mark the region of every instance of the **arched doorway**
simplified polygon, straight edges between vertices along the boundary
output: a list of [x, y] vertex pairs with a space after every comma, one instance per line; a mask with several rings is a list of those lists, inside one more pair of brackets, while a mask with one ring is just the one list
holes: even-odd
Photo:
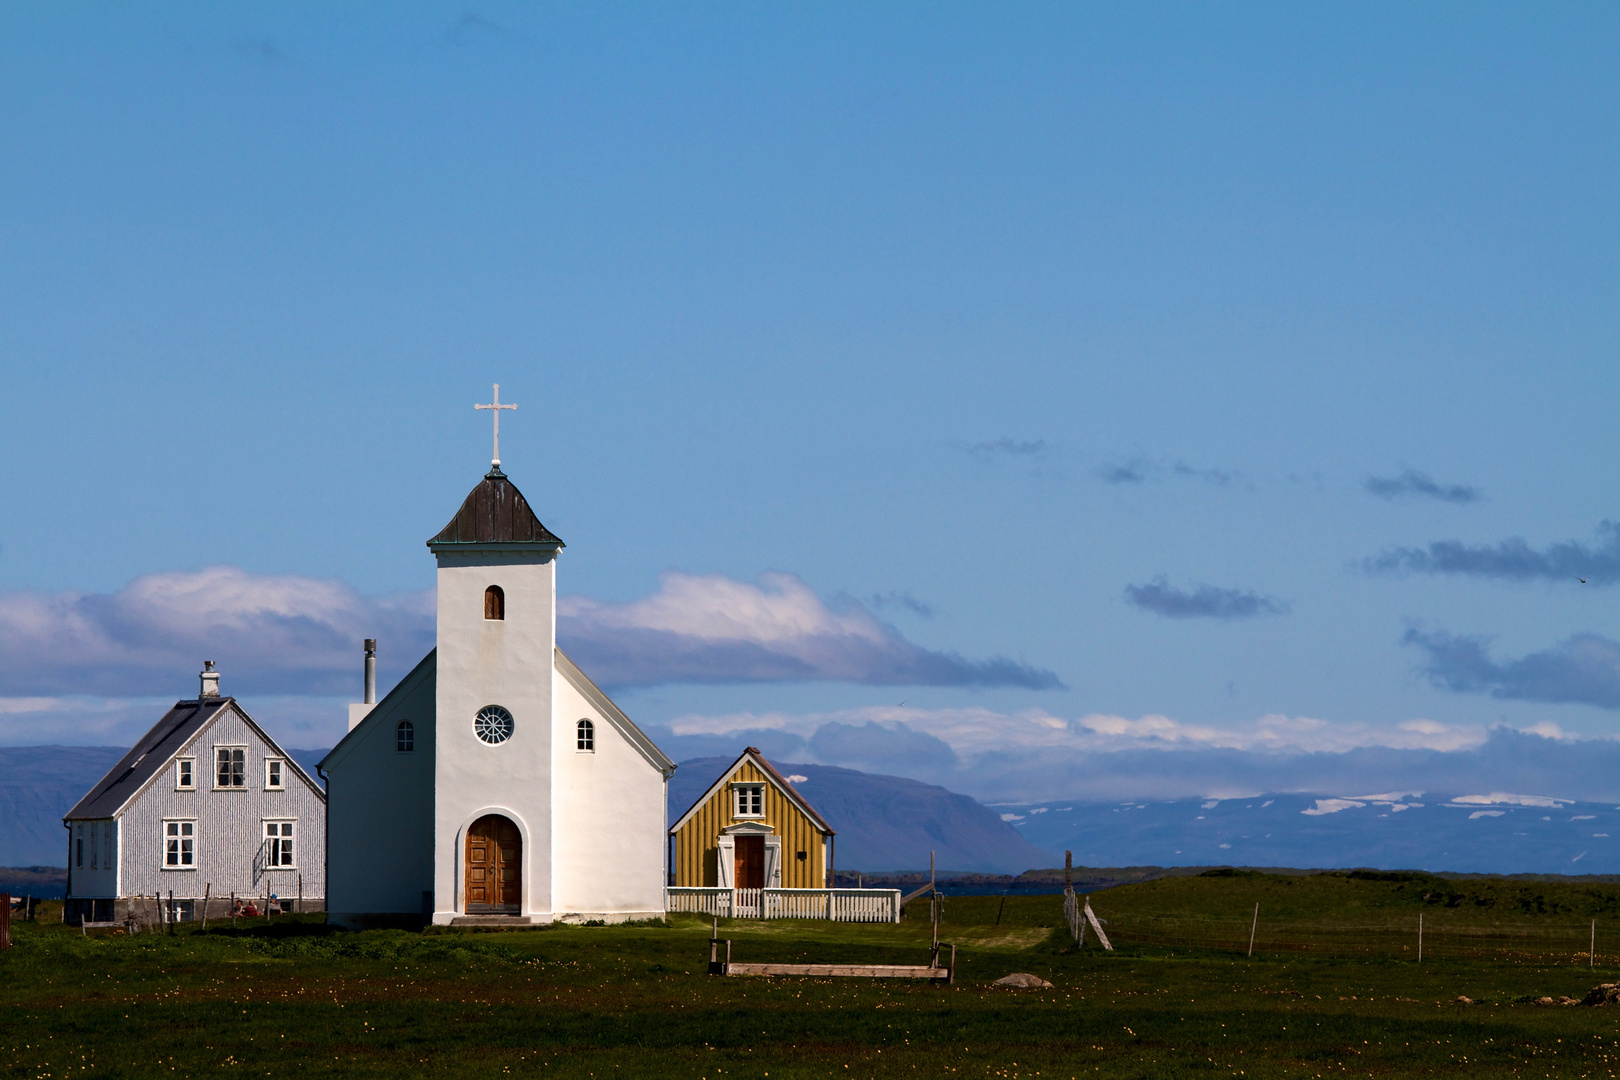
[[467, 913], [518, 913], [521, 909], [521, 867], [522, 847], [521, 834], [513, 822], [501, 815], [487, 815], [474, 822], [467, 832], [465, 866], [465, 909]]

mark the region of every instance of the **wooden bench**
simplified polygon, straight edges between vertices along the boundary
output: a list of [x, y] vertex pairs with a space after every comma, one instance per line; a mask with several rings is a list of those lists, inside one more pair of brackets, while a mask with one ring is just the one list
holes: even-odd
[[99, 922], [86, 920], [81, 922], [81, 930], [82, 936], [89, 936], [92, 931], [99, 932], [106, 932], [110, 934], [126, 934], [132, 931], [130, 924], [124, 921], [109, 921]]
[[[731, 960], [731, 940], [712, 937], [709, 973], [730, 976], [768, 976], [899, 978], [914, 978], [949, 984], [953, 983], [957, 949], [954, 944], [936, 946], [931, 953], [931, 962], [925, 965], [736, 963]], [[939, 964], [939, 949], [950, 948], [951, 961], [946, 967]], [[725, 959], [720, 960], [719, 945], [725, 945]]]

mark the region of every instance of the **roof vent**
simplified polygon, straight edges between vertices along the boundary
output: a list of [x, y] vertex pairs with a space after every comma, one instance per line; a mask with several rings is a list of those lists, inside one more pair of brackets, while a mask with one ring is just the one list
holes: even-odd
[[220, 677], [213, 660], [205, 660], [203, 669], [200, 675], [200, 699], [216, 698], [220, 697], [219, 682]]

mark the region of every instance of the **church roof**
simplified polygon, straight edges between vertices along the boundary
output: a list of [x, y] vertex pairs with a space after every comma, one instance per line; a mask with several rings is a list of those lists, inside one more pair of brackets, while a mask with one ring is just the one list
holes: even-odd
[[564, 546], [562, 541], [541, 523], [519, 490], [496, 465], [491, 468], [478, 485], [473, 488], [452, 520], [427, 544], [436, 551], [439, 545], [508, 544]]

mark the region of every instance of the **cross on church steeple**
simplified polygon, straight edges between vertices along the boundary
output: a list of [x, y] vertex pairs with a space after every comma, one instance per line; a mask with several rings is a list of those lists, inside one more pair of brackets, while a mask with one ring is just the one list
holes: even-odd
[[499, 452], [499, 411], [504, 410], [515, 410], [518, 406], [514, 404], [500, 404], [499, 399], [499, 384], [495, 383], [492, 404], [475, 404], [475, 410], [491, 410], [493, 419], [493, 454], [492, 465], [498, 467], [500, 463]]

